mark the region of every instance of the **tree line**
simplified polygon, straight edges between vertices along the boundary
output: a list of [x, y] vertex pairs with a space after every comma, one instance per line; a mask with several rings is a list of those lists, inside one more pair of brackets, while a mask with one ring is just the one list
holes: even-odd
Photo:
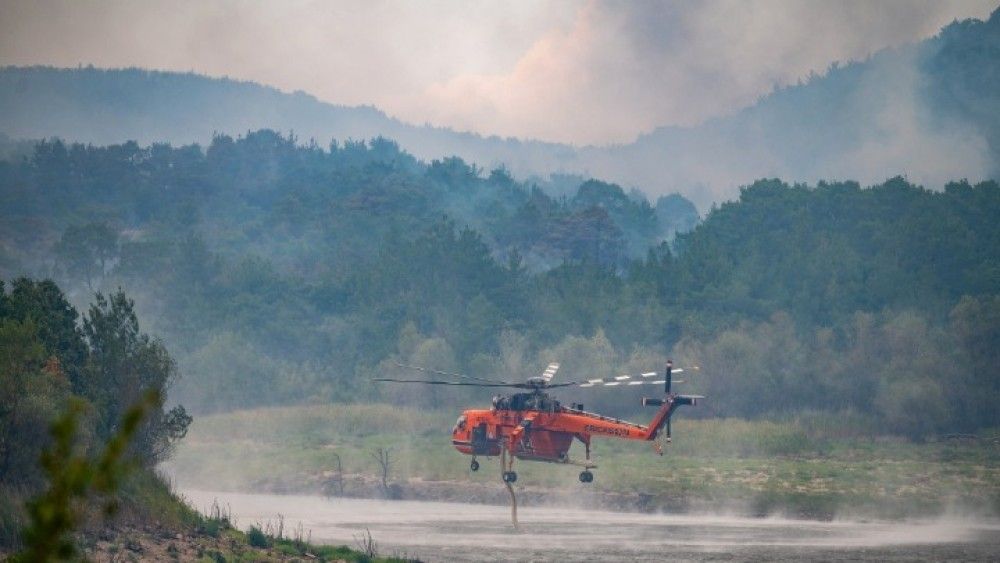
[[[854, 413], [881, 427], [915, 435], [996, 426], [998, 321], [1000, 282], [1000, 189], [993, 180], [974, 185], [958, 180], [935, 192], [896, 177], [871, 188], [852, 182], [825, 182], [811, 187], [763, 179], [743, 188], [739, 199], [714, 208], [690, 232], [672, 232], [663, 225], [693, 224], [683, 202], [663, 197], [654, 204], [615, 185], [584, 179], [518, 182], [502, 169], [486, 172], [455, 158], [423, 164], [384, 139], [319, 147], [265, 130], [234, 139], [220, 135], [209, 147], [67, 146], [54, 141], [37, 144], [32, 158], [0, 163], [0, 195], [6, 228], [0, 267], [54, 276], [76, 295], [121, 285], [137, 300], [136, 312], [163, 336], [186, 376], [174, 393], [196, 411], [287, 403], [385, 399], [451, 406], [478, 398], [478, 394], [379, 390], [367, 382], [372, 375], [398, 370], [396, 360], [504, 378], [532, 376], [550, 361], [561, 361], [565, 378], [658, 367], [668, 356], [704, 364], [703, 376], [690, 383], [714, 396], [704, 414], [755, 417], [815, 410]], [[588, 395], [578, 399], [603, 408], [632, 410], [632, 398]], [[926, 416], [913, 405], [928, 395], [942, 398]]]

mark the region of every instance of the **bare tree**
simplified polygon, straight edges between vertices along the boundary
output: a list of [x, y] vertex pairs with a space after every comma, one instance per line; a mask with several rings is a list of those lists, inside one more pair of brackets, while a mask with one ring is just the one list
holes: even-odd
[[380, 485], [384, 495], [388, 498], [390, 494], [388, 482], [391, 468], [391, 457], [390, 459], [391, 450], [388, 448], [377, 447], [371, 454], [372, 458], [377, 462], [380, 472]]
[[354, 536], [355, 542], [359, 550], [366, 555], [370, 559], [378, 558], [378, 546], [369, 529], [366, 526], [364, 533]]
[[339, 454], [334, 453], [333, 455], [334, 473], [330, 480], [331, 482], [328, 492], [341, 496], [344, 496], [343, 470], [341, 458]]

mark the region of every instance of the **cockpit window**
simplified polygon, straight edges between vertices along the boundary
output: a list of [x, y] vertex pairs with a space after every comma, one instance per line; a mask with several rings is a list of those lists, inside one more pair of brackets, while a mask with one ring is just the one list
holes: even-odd
[[457, 420], [453, 432], [454, 433], [460, 430], [464, 430], [466, 426], [467, 420], [465, 415], [461, 415]]

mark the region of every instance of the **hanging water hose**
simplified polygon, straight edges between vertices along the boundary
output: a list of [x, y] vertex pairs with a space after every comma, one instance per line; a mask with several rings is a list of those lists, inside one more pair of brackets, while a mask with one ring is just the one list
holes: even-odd
[[511, 513], [512, 523], [515, 530], [519, 530], [517, 516], [517, 503], [515, 494], [513, 488], [512, 483], [505, 479], [503, 477], [507, 470], [507, 462], [506, 464], [507, 454], [506, 447], [501, 446], [501, 477], [509, 493], [511, 501]]

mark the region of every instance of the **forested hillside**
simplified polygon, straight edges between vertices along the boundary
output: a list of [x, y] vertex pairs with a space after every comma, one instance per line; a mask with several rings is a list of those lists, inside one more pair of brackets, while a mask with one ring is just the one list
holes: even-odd
[[[82, 318], [53, 282], [20, 278], [7, 285], [0, 280], [0, 521], [0, 550], [19, 547], [22, 541], [40, 548], [43, 553], [74, 553], [61, 544], [67, 530], [94, 516], [83, 506], [103, 495], [101, 502], [116, 500], [106, 511], [109, 516], [120, 503], [130, 512], [122, 520], [163, 519], [161, 500], [171, 497], [152, 471], [155, 466], [166, 459], [192, 420], [183, 407], [164, 408], [165, 393], [177, 376], [177, 370], [163, 343], [142, 332], [131, 301], [121, 291], [110, 295], [98, 294]], [[53, 491], [22, 507], [22, 503], [48, 487]], [[30, 513], [33, 528], [20, 535]], [[31, 553], [25, 560], [52, 560]], [[136, 474], [126, 474], [125, 468], [140, 469]], [[105, 443], [121, 441], [105, 450]], [[127, 421], [138, 413], [142, 418]]]
[[283, 535], [281, 530], [259, 524], [246, 534], [236, 529], [231, 511], [218, 508], [202, 516], [157, 470], [186, 435], [192, 420], [182, 406], [165, 407], [166, 392], [177, 378], [177, 366], [160, 340], [142, 331], [131, 300], [121, 291], [97, 295], [82, 316], [54, 282], [17, 278], [8, 285], [0, 280], [0, 557], [7, 561], [40, 561], [115, 560], [124, 554], [144, 560], [194, 560], [211, 556], [213, 560], [274, 560], [296, 554], [320, 561], [378, 561], [346, 547], [311, 546], [302, 533]]
[[[384, 139], [321, 148], [264, 130], [238, 138], [217, 136], [208, 147], [130, 144], [101, 147], [39, 142], [28, 159], [0, 161], [0, 270], [5, 278], [26, 274], [54, 276], [82, 303], [95, 291], [123, 286], [135, 297], [140, 318], [164, 338], [183, 375], [172, 395], [197, 412], [263, 405], [379, 398], [413, 404], [455, 404], [484, 399], [480, 395], [376, 388], [367, 378], [398, 370], [394, 360], [506, 378], [534, 375], [549, 361], [562, 361], [561, 376], [577, 378], [660, 367], [667, 357], [704, 366], [689, 385], [713, 397], [694, 415], [771, 416], [828, 410], [850, 421], [915, 435], [998, 426], [1000, 322], [1000, 187], [994, 182], [949, 184], [944, 191], [929, 191], [899, 178], [868, 188], [849, 182], [804, 186], [763, 179], [743, 189], [739, 200], [714, 208], [694, 230], [671, 239], [670, 226], [692, 221], [693, 208], [674, 197], [651, 203], [610, 183], [582, 180], [574, 190], [519, 181], [501, 168], [488, 173], [455, 158], [423, 163]], [[635, 408], [635, 397], [580, 390], [564, 397], [625, 414]]]
[[323, 102], [304, 92], [285, 93], [269, 86], [226, 78], [213, 78], [191, 73], [160, 72], [141, 69], [97, 69], [89, 66], [73, 69], [0, 67], [0, 133], [14, 139], [58, 137], [86, 143], [107, 144], [136, 140], [142, 143], [169, 142], [174, 144], [207, 143], [218, 133], [236, 136], [265, 127], [325, 144], [332, 138], [361, 140], [382, 136], [394, 139], [422, 159], [429, 160], [459, 155], [468, 162], [487, 167], [505, 165], [523, 175], [529, 172], [544, 174], [574, 169], [574, 148], [559, 144], [476, 135], [428, 125], [418, 126], [402, 122], [371, 106], [347, 107]]
[[[369, 107], [351, 108], [326, 104], [302, 92], [289, 94], [256, 84], [187, 74], [126, 70], [27, 68], [0, 68], [0, 132], [14, 139], [51, 137], [105, 144], [137, 139], [141, 142], [208, 143], [216, 132], [234, 136], [262, 128], [295, 132], [304, 142], [311, 138], [324, 145], [331, 139], [364, 139], [383, 136], [396, 140], [406, 151], [427, 162], [456, 155], [471, 164], [490, 169], [503, 166], [520, 178], [558, 173], [586, 174], [659, 195], [678, 191], [703, 209], [737, 196], [737, 187], [752, 178], [775, 177], [814, 183], [821, 179], [852, 178], [871, 184], [899, 174], [935, 190], [954, 178], [994, 178], [1000, 167], [1000, 9], [986, 21], [972, 20], [951, 23], [932, 39], [879, 52], [865, 61], [834, 63], [824, 72], [801, 78], [801, 83], [777, 89], [745, 110], [692, 127], [662, 127], [621, 146], [580, 147], [460, 133], [446, 129], [405, 124]], [[18, 148], [0, 147], [0, 154]]]
[[[316, 271], [347, 261], [366, 262], [381, 248], [384, 237], [422, 232], [447, 216], [482, 233], [493, 254], [500, 259], [522, 260], [534, 271], [567, 260], [589, 260], [621, 268], [629, 257], [644, 256], [647, 248], [672, 237], [677, 229], [690, 230], [699, 219], [693, 205], [678, 196], [664, 197], [653, 205], [638, 191], [627, 193], [617, 185], [574, 177], [560, 177], [561, 182], [574, 184], [569, 195], [550, 197], [547, 183], [518, 182], [502, 167], [488, 173], [455, 157], [423, 164], [385, 138], [319, 147], [315, 144], [299, 146], [295, 139], [266, 129], [238, 138], [218, 135], [204, 151], [196, 145], [175, 148], [163, 144], [141, 147], [135, 143], [97, 147], [55, 141], [38, 143], [29, 158], [8, 160], [3, 166], [4, 240], [21, 239], [4, 257], [7, 264], [30, 263], [79, 220], [113, 222], [137, 241], [198, 231], [218, 252], [239, 254], [250, 250], [279, 259], [283, 269], [311, 277]], [[96, 271], [77, 266], [87, 284]], [[81, 240], [70, 231], [60, 248]], [[315, 261], [319, 254], [336, 260], [325, 265]], [[148, 261], [155, 252], [142, 253]]]
[[[713, 120], [691, 128], [662, 127], [628, 145], [603, 149], [585, 148], [578, 155], [591, 172], [625, 183], [636, 183], [654, 192], [664, 185], [689, 197], [701, 206], [735, 197], [734, 188], [750, 178], [775, 176], [813, 183], [823, 179], [850, 178], [872, 183], [900, 174], [931, 188], [939, 188], [954, 178], [996, 178], [1000, 166], [1000, 8], [987, 21], [969, 20], [949, 24], [935, 38], [874, 53], [868, 60], [832, 64], [825, 72], [804, 77], [799, 84], [781, 88], [734, 115]], [[648, 166], [652, 162], [664, 162], [660, 167]]]

